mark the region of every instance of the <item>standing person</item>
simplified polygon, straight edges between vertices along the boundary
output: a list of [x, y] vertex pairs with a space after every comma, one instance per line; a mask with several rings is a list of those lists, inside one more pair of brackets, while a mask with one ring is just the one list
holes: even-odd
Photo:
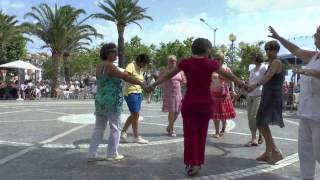
[[[146, 85], [148, 86], [153, 83], [154, 83], [156, 78], [157, 78], [157, 75], [152, 72], [154, 71], [150, 71], [148, 72], [144, 72], [144, 80]], [[147, 92], [144, 92], [144, 96], [146, 99], [148, 104], [150, 104], [152, 99], [152, 94]]]
[[[130, 113], [130, 115], [127, 119], [122, 129], [121, 136], [122, 143], [123, 142], [128, 142], [127, 132], [126, 132], [130, 125], [132, 125], [132, 129], [135, 143], [143, 144], [147, 144], [149, 142], [148, 141], [141, 137], [138, 133], [138, 125], [139, 115], [141, 108], [142, 94], [142, 90], [141, 86], [132, 84], [130, 83], [125, 83], [124, 92], [125, 100], [128, 106]], [[136, 57], [135, 62], [129, 63], [126, 68], [125, 71], [131, 75], [138, 79], [142, 82], [144, 81], [143, 73], [143, 69], [149, 62], [149, 58], [146, 54], [141, 54]]]
[[[279, 40], [281, 44], [291, 52], [305, 63], [305, 68], [297, 70], [296, 73], [301, 74], [300, 85], [301, 89], [299, 97], [299, 104], [297, 113], [300, 117], [299, 130], [298, 147], [299, 145], [298, 151], [300, 162], [300, 167], [302, 178], [305, 180], [313, 180], [315, 175], [315, 169], [316, 161], [320, 162], [320, 113], [319, 109], [320, 101], [320, 56], [319, 52], [315, 51], [310, 51], [302, 49], [277, 34], [277, 33], [272, 27], [268, 27], [271, 33], [271, 37]], [[320, 25], [315, 32], [314, 37], [314, 43], [316, 48], [320, 49]]]
[[[120, 160], [125, 157], [118, 152], [118, 147], [120, 139], [120, 115], [122, 108], [123, 97], [122, 92], [122, 84], [121, 79], [131, 83], [143, 86], [143, 83], [139, 80], [129, 75], [128, 73], [119, 71], [113, 63], [116, 59], [117, 55], [117, 46], [111, 42], [107, 44], [103, 45], [100, 51], [100, 57], [102, 61], [96, 68], [97, 84], [97, 90], [95, 102], [95, 109], [96, 121], [94, 130], [92, 136], [88, 153], [88, 162], [103, 160]], [[98, 146], [103, 139], [104, 131], [106, 127], [108, 120], [109, 122], [110, 130], [109, 141], [108, 139], [107, 157], [99, 157], [97, 152]]]
[[[252, 91], [247, 94], [247, 111], [249, 126], [251, 134], [251, 141], [250, 141], [245, 145], [248, 146], [256, 146], [263, 143], [263, 139], [261, 133], [259, 133], [259, 137], [257, 141], [256, 137], [256, 133], [257, 129], [256, 124], [256, 116], [258, 109], [261, 100], [262, 86], [259, 86]], [[250, 70], [249, 81], [249, 86], [254, 85], [263, 78], [267, 70], [265, 66], [263, 64], [262, 66], [263, 58], [263, 57], [261, 53], [252, 53], [250, 56], [252, 64], [256, 65], [255, 66], [254, 68]]]
[[[167, 132], [169, 136], [174, 137], [176, 136], [176, 132], [174, 126], [174, 124], [176, 120], [177, 119], [181, 109], [181, 102], [182, 98], [181, 93], [181, 88], [180, 84], [181, 82], [185, 83], [185, 79], [182, 73], [178, 73], [169, 80], [165, 82], [162, 84], [163, 96], [163, 101], [162, 112], [168, 112], [168, 123], [169, 123], [166, 129]], [[167, 59], [167, 65], [165, 69], [161, 72], [160, 76], [164, 75], [164, 74], [169, 72], [174, 68], [175, 68], [177, 64], [177, 60], [175, 55], [169, 55]]]
[[198, 174], [203, 163], [204, 165], [205, 147], [208, 125], [210, 119], [212, 115], [213, 108], [212, 107], [212, 100], [210, 90], [211, 76], [213, 72], [217, 72], [225, 77], [231, 79], [244, 87], [244, 83], [231, 73], [223, 70], [218, 62], [213, 60], [208, 59], [212, 46], [209, 40], [202, 38], [194, 39], [192, 46], [192, 57], [183, 60], [169, 72], [158, 78], [156, 82], [149, 87], [149, 89], [153, 89], [158, 85], [176, 75], [182, 70], [187, 78], [187, 88], [186, 93], [182, 101], [182, 107], [181, 111], [183, 120], [184, 146], [184, 162], [186, 166], [186, 171], [189, 176], [194, 176]]
[[273, 164], [283, 159], [282, 155], [280, 151], [276, 145], [274, 141], [270, 130], [269, 125], [277, 125], [283, 128], [284, 124], [282, 114], [282, 108], [283, 104], [282, 97], [282, 87], [284, 80], [284, 72], [282, 68], [282, 62], [276, 57], [280, 49], [280, 44], [276, 41], [270, 41], [265, 44], [265, 49], [269, 62], [269, 66], [266, 73], [261, 80], [260, 80], [255, 84], [250, 86], [250, 92], [258, 87], [263, 85], [260, 105], [256, 117], [256, 124], [259, 130], [262, 134], [266, 142], [266, 149], [264, 153], [260, 156], [255, 159], [261, 161], [265, 161], [269, 163], [269, 164]]
[[[213, 102], [213, 111], [212, 118], [214, 122], [215, 130], [215, 134], [213, 134], [213, 138], [218, 138], [223, 136], [225, 132], [227, 121], [227, 119], [234, 119], [236, 115], [233, 104], [231, 100], [230, 91], [229, 89], [231, 88], [231, 96], [235, 96], [234, 86], [233, 82], [231, 82], [220, 75], [218, 73], [214, 72], [212, 75], [211, 91]], [[231, 72], [231, 69], [225, 66], [224, 63], [224, 55], [222, 52], [218, 52], [214, 57], [220, 64], [223, 69], [227, 72]], [[222, 124], [222, 128], [220, 132], [220, 129], [220, 120]]]

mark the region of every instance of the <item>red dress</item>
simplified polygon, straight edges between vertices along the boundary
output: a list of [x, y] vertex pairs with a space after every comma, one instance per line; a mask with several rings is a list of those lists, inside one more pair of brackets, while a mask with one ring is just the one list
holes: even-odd
[[[220, 76], [216, 73], [213, 73], [212, 76], [211, 91], [213, 102], [213, 110], [212, 119], [215, 120], [221, 120], [234, 119], [236, 115], [233, 104], [231, 100], [231, 98], [229, 90], [230, 86], [228, 82], [226, 82], [224, 78]], [[231, 72], [231, 70], [227, 67], [223, 67], [226, 71]]]

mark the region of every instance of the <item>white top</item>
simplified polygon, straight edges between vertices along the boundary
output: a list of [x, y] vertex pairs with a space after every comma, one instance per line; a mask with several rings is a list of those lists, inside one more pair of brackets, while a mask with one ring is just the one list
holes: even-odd
[[[262, 63], [261, 66], [260, 65], [259, 69], [254, 68], [250, 70], [249, 83], [249, 85], [253, 85], [255, 84], [262, 79], [264, 75], [267, 70], [267, 69]], [[262, 90], [262, 86], [260, 86], [258, 87], [252, 91], [248, 93], [248, 96], [261, 96]]]
[[[313, 120], [320, 122], [320, 112], [319, 108], [320, 104], [320, 78], [318, 78], [310, 76], [301, 75], [301, 77], [299, 81], [300, 83], [300, 88], [299, 103], [297, 115], [303, 118], [305, 118]], [[309, 69], [311, 69], [320, 70], [320, 58], [316, 59], [317, 55], [316, 53], [315, 57], [314, 55], [309, 62], [304, 68]]]

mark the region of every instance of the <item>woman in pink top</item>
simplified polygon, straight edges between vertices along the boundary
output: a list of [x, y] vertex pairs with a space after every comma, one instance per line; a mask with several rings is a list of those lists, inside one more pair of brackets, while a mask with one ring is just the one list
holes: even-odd
[[[224, 135], [225, 130], [227, 121], [225, 120], [230, 119], [234, 119], [236, 115], [229, 91], [231, 84], [231, 88], [232, 96], [236, 95], [235, 94], [232, 82], [231, 82], [218, 74], [219, 73], [213, 73], [212, 75], [212, 79], [211, 90], [213, 101], [213, 111], [212, 118], [214, 122], [215, 128], [215, 133], [213, 136], [214, 138], [218, 138]], [[224, 60], [224, 56], [222, 52], [220, 52], [216, 54], [215, 59], [218, 60], [222, 67], [226, 72], [231, 72], [231, 69], [225, 66], [223, 66]], [[222, 123], [222, 128], [220, 132], [220, 130], [219, 125], [220, 127], [220, 120]]]
[[205, 146], [208, 124], [211, 117], [213, 109], [212, 106], [213, 102], [210, 91], [211, 76], [213, 72], [217, 72], [225, 77], [234, 81], [244, 87], [246, 85], [231, 73], [227, 72], [222, 69], [217, 61], [208, 59], [212, 46], [209, 40], [200, 38], [194, 40], [192, 47], [192, 58], [183, 59], [178, 65], [169, 72], [162, 76], [154, 83], [148, 87], [149, 91], [153, 89], [158, 85], [174, 76], [183, 70], [187, 80], [186, 93], [182, 101], [182, 107], [181, 111], [183, 120], [184, 146], [184, 162], [186, 166], [186, 171], [189, 176], [194, 176], [198, 174], [202, 165], [204, 164]]
[[[163, 101], [162, 112], [168, 112], [168, 121], [169, 125], [168, 125], [166, 130], [169, 136], [174, 137], [176, 136], [175, 128], [174, 127], [174, 123], [176, 120], [180, 112], [181, 108], [181, 102], [182, 98], [181, 93], [181, 88], [180, 83], [183, 82], [185, 83], [185, 79], [182, 73], [178, 73], [169, 80], [165, 82], [162, 84], [163, 96]], [[160, 76], [161, 76], [170, 71], [174, 68], [176, 67], [177, 60], [175, 55], [169, 55], [167, 59], [167, 65], [165, 69], [161, 72]]]

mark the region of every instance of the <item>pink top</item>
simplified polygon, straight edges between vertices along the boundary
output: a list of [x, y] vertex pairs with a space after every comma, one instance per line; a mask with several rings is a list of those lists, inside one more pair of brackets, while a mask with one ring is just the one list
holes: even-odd
[[[211, 87], [212, 95], [215, 96], [226, 96], [229, 91], [229, 84], [224, 81], [226, 81], [225, 78], [216, 73], [213, 73], [212, 76], [212, 82]], [[223, 69], [227, 72], [231, 72], [231, 69], [225, 66], [222, 66]]]
[[[168, 97], [176, 96], [181, 97], [181, 90], [180, 81], [181, 83], [183, 79], [181, 73], [179, 73], [170, 79], [166, 81], [162, 84], [163, 92], [163, 96]], [[160, 76], [166, 73], [168, 71], [166, 70], [165, 70], [160, 73]]]
[[212, 103], [211, 93], [210, 91], [211, 77], [213, 72], [218, 70], [220, 66], [218, 62], [214, 60], [210, 60], [206, 58], [198, 58], [192, 57], [187, 59], [183, 59], [178, 65], [179, 69], [184, 71], [186, 78], [187, 78], [186, 93], [183, 100], [186, 103]]

